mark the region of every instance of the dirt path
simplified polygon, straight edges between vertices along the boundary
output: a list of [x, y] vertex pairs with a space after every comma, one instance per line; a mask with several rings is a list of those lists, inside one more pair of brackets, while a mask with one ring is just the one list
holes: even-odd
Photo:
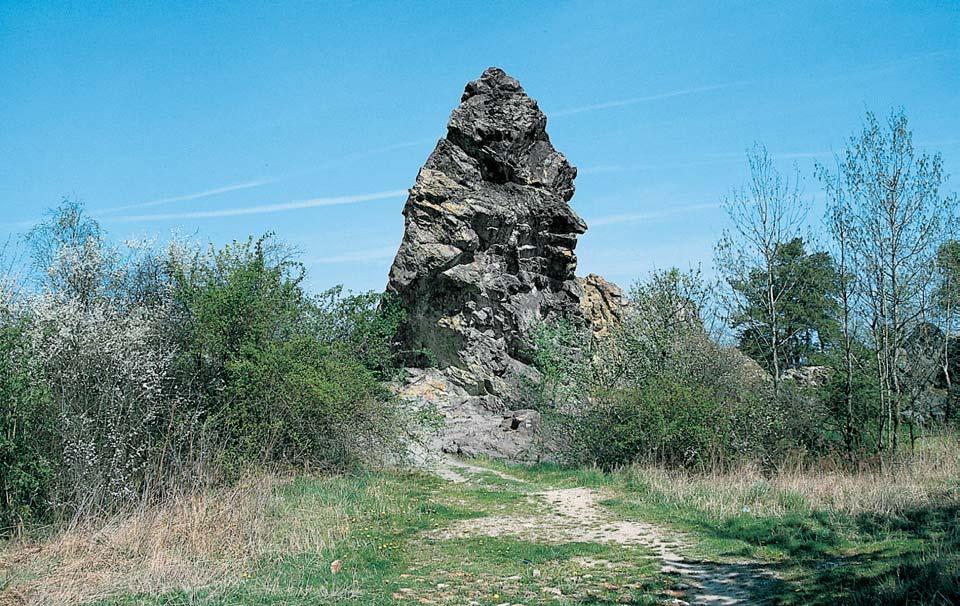
[[[762, 586], [773, 578], [754, 564], [722, 564], [690, 560], [679, 553], [689, 544], [690, 539], [652, 524], [616, 519], [599, 504], [605, 497], [593, 488], [578, 487], [532, 492], [531, 497], [542, 499], [547, 506], [541, 514], [534, 516], [491, 516], [461, 521], [436, 533], [437, 538], [460, 538], [474, 536], [508, 536], [536, 542], [557, 543], [579, 542], [614, 543], [626, 546], [639, 545], [651, 549], [662, 562], [661, 571], [681, 577], [684, 586], [683, 599], [676, 599], [675, 604], [723, 606], [759, 604]], [[504, 479], [525, 484], [529, 483], [510, 474], [473, 465], [449, 458], [443, 466], [443, 477], [456, 482], [470, 482], [469, 474], [492, 473]], [[583, 563], [589, 566], [597, 563], [584, 559]]]

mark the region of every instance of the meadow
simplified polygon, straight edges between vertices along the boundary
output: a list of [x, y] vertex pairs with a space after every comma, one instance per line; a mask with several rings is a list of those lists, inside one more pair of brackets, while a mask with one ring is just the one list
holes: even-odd
[[[919, 441], [916, 453], [882, 469], [830, 470], [800, 459], [768, 473], [752, 468], [697, 474], [639, 465], [612, 472], [545, 464], [524, 468], [491, 461], [446, 461], [443, 474], [395, 470], [331, 476], [259, 474], [231, 487], [180, 496], [96, 523], [90, 522], [5, 545], [0, 558], [0, 604], [172, 605], [335, 604], [476, 604], [480, 605], [667, 604], [701, 594], [686, 575], [664, 569], [650, 536], [620, 542], [595, 532], [637, 522], [706, 574], [708, 580], [735, 568], [738, 590], [750, 591], [746, 603], [797, 604], [954, 604], [960, 597], [960, 446], [956, 436], [938, 434]], [[597, 493], [601, 517], [570, 520], [551, 510], [550, 492], [581, 489]]]

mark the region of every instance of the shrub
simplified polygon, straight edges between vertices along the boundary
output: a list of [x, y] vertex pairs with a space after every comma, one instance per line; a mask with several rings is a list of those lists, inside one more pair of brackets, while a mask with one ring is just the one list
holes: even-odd
[[223, 449], [221, 460], [232, 469], [256, 463], [303, 464], [329, 468], [348, 468], [399, 447], [403, 428], [395, 403], [379, 381], [391, 372], [390, 341], [399, 322], [398, 310], [374, 293], [346, 296], [337, 288], [311, 299], [302, 289], [303, 270], [269, 235], [259, 239], [230, 245], [220, 250], [173, 256], [174, 299], [185, 321], [180, 357], [181, 381], [196, 384], [203, 394], [205, 429]]
[[[577, 416], [573, 432], [576, 459], [593, 463], [605, 469], [615, 468], [637, 460], [655, 461], [674, 466], [701, 465], [717, 457], [723, 445], [724, 413], [723, 406], [707, 388], [683, 382], [657, 380], [637, 389], [622, 389], [598, 393], [594, 404]], [[711, 419], [709, 428], [701, 419]]]
[[338, 288], [312, 298], [302, 289], [303, 269], [288, 250], [270, 236], [203, 250], [174, 243], [165, 256], [142, 244], [111, 246], [96, 223], [85, 217], [79, 204], [67, 204], [30, 233], [38, 279], [36, 288], [15, 311], [4, 297], [0, 311], [0, 529], [24, 525], [49, 513], [57, 516], [109, 512], [136, 501], [157, 499], [169, 489], [179, 490], [254, 466], [288, 465], [344, 470], [386, 458], [395, 461], [402, 457], [407, 419], [382, 382], [394, 374], [391, 344], [402, 314], [394, 303], [375, 293], [348, 295]]
[[79, 205], [69, 203], [30, 233], [38, 277], [38, 290], [27, 298], [19, 320], [24, 328], [32, 370], [29, 379], [31, 388], [48, 394], [49, 404], [41, 414], [34, 406], [34, 422], [52, 428], [44, 443], [57, 467], [50, 483], [50, 508], [60, 513], [111, 510], [165, 484], [165, 479], [179, 473], [183, 447], [193, 442], [188, 392], [174, 382], [173, 365], [176, 349], [168, 328], [174, 324], [168, 289], [156, 270], [162, 265], [155, 254], [140, 246], [113, 247], [106, 242], [97, 223], [85, 217]]
[[163, 308], [145, 307], [117, 310], [109, 300], [84, 303], [63, 295], [47, 293], [32, 302], [30, 331], [42, 378], [51, 395], [61, 448], [62, 465], [57, 476], [57, 499], [70, 509], [108, 508], [139, 497], [148, 484], [159, 481], [162, 474], [170, 472], [177, 447], [195, 433], [190, 426], [190, 407], [183, 405], [187, 399], [173, 382], [174, 350], [165, 335], [169, 317]]
[[308, 304], [300, 288], [302, 271], [299, 265], [289, 260], [282, 249], [267, 237], [228, 245], [220, 250], [210, 249], [203, 251], [171, 247], [170, 268], [173, 301], [182, 322], [177, 338], [180, 348], [178, 355], [182, 381], [193, 383], [209, 397], [215, 397], [222, 390], [226, 366], [245, 349], [256, 348], [291, 337], [296, 332], [298, 319], [303, 316]]
[[880, 394], [876, 379], [877, 375], [875, 358], [865, 351], [857, 351], [855, 357], [848, 383], [844, 362], [841, 352], [829, 352], [823, 358], [824, 363], [831, 371], [828, 380], [818, 389], [817, 398], [823, 403], [828, 415], [825, 429], [836, 444], [846, 449], [850, 455], [870, 453], [875, 448], [877, 439], [881, 429], [878, 424]]
[[338, 469], [357, 467], [377, 454], [398, 446], [396, 429], [401, 425], [388, 393], [374, 373], [353, 356], [337, 347], [333, 348], [308, 335], [299, 335], [287, 341], [245, 350], [228, 363], [223, 405], [212, 420], [211, 426], [215, 432], [223, 434], [230, 447], [227, 452], [235, 462], [277, 461]]
[[57, 439], [49, 397], [45, 389], [34, 381], [29, 345], [18, 320], [6, 311], [0, 311], [0, 401], [2, 405], [0, 412], [0, 535], [9, 530], [17, 530], [43, 517], [49, 509], [53, 479], [57, 471], [56, 448]]
[[707, 290], [695, 272], [685, 274], [674, 270], [658, 273], [632, 289], [623, 323], [604, 338], [592, 338], [569, 324], [540, 327], [534, 339], [537, 349], [533, 359], [544, 376], [539, 390], [529, 391], [544, 415], [559, 457], [567, 462], [613, 468], [636, 462], [654, 462], [672, 466], [702, 468], [726, 466], [745, 458], [770, 463], [797, 447], [816, 448], [819, 443], [816, 431], [823, 413], [807, 393], [785, 388], [773, 399], [766, 375], [735, 349], [724, 347], [711, 340], [702, 317]]

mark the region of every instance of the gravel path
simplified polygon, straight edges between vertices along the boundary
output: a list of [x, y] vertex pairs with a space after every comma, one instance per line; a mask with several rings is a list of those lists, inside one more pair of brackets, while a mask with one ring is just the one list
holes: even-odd
[[[496, 515], [462, 521], [434, 533], [439, 538], [460, 538], [474, 536], [508, 536], [536, 542], [554, 543], [587, 542], [646, 546], [661, 559], [663, 572], [679, 576], [685, 586], [683, 598], [674, 600], [676, 604], [723, 606], [758, 604], [763, 602], [757, 597], [762, 591], [762, 586], [772, 580], [771, 575], [754, 564], [722, 564], [691, 560], [680, 553], [689, 543], [689, 538], [652, 524], [616, 519], [599, 504], [605, 496], [593, 488], [578, 487], [532, 492], [531, 496], [542, 500], [546, 506], [540, 514], [533, 516]], [[492, 473], [504, 479], [527, 484], [524, 480], [506, 473], [472, 465], [450, 458], [438, 471], [442, 477], [455, 482], [470, 482], [469, 474]]]

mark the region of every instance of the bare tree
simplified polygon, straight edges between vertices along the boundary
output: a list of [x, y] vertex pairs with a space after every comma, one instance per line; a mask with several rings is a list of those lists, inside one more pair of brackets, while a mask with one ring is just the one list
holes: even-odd
[[840, 347], [843, 360], [844, 378], [844, 400], [845, 416], [842, 431], [846, 448], [851, 453], [860, 446], [861, 428], [857, 426], [854, 404], [855, 326], [854, 312], [857, 306], [857, 275], [853, 263], [851, 247], [852, 227], [850, 216], [852, 212], [842, 186], [842, 180], [833, 176], [821, 165], [817, 165], [817, 173], [824, 185], [829, 201], [826, 220], [828, 231], [832, 240], [832, 255], [834, 259], [837, 283], [833, 290], [837, 298], [837, 311], [840, 330]]
[[[748, 332], [754, 338], [762, 340], [757, 349], [769, 352], [774, 395], [778, 394], [781, 375], [781, 332], [780, 320], [784, 295], [790, 291], [797, 277], [777, 266], [779, 248], [791, 240], [800, 236], [809, 207], [802, 194], [798, 172], [793, 179], [782, 176], [776, 169], [765, 147], [757, 144], [747, 153], [751, 176], [748, 187], [734, 190], [724, 201], [724, 206], [733, 226], [731, 230], [725, 231], [716, 249], [717, 264], [732, 291], [728, 295], [726, 304], [730, 318], [741, 317], [739, 324], [752, 321], [766, 324], [766, 330], [752, 330]], [[745, 318], [750, 303], [738, 292], [737, 285], [746, 284], [755, 272], [760, 272], [762, 279], [762, 318]]]
[[917, 359], [905, 355], [911, 332], [918, 329], [930, 312], [932, 280], [937, 246], [943, 241], [954, 203], [939, 193], [945, 180], [940, 156], [915, 153], [905, 113], [900, 110], [892, 112], [885, 125], [868, 112], [862, 132], [852, 137], [836, 177], [821, 168], [821, 178], [836, 185], [828, 189], [834, 207], [842, 210], [837, 217], [857, 272], [856, 281], [863, 298], [859, 313], [863, 314], [876, 360], [877, 381], [880, 389], [877, 449], [896, 451], [905, 407], [916, 401], [919, 391], [910, 381], [921, 374], [914, 367]]
[[941, 347], [940, 364], [947, 392], [943, 413], [945, 422], [949, 424], [952, 416], [954, 397], [953, 378], [952, 371], [955, 348], [951, 346], [954, 340], [954, 328], [960, 302], [960, 241], [952, 238], [945, 242], [938, 248], [937, 255], [938, 282], [936, 296], [936, 304], [939, 312], [943, 336]]

